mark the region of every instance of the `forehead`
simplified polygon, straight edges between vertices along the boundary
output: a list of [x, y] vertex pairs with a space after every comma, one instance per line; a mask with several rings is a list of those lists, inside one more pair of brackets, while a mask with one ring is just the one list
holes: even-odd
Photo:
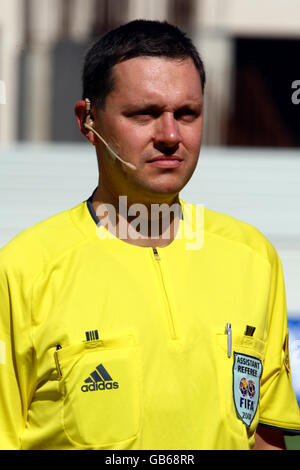
[[196, 100], [198, 101], [202, 99], [202, 88], [199, 74], [191, 58], [179, 59], [172, 59], [161, 57], [140, 57], [127, 60], [118, 64], [114, 68], [114, 78], [115, 84], [114, 89], [111, 94], [111, 99], [115, 100], [119, 100], [119, 102], [156, 100], [170, 103], [175, 101], [190, 100]]

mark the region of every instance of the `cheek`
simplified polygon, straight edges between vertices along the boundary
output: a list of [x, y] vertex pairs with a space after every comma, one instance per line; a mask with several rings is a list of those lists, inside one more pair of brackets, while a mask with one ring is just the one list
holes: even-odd
[[202, 118], [201, 121], [194, 126], [186, 130], [185, 136], [185, 140], [186, 144], [191, 151], [198, 152], [200, 149], [202, 138]]
[[184, 129], [181, 134], [182, 138], [182, 144], [186, 150], [192, 154], [199, 152], [201, 144], [202, 136], [202, 126], [198, 126], [194, 128]]
[[118, 127], [119, 142], [124, 152], [131, 155], [132, 157], [136, 154], [140, 155], [140, 153], [144, 151], [152, 140], [151, 126], [134, 126], [129, 124], [125, 124]]

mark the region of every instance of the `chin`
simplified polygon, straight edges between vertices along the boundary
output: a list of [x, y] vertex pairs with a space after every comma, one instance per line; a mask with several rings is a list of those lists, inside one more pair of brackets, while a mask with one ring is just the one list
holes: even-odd
[[176, 195], [185, 187], [188, 182], [189, 181], [185, 179], [183, 182], [181, 178], [180, 181], [174, 179], [173, 181], [165, 181], [160, 184], [154, 185], [153, 186], [153, 190], [157, 192], [157, 194], [168, 195]]
[[135, 183], [135, 187], [142, 199], [146, 199], [149, 201], [153, 200], [154, 203], [161, 201], [166, 201], [175, 198], [186, 185], [189, 180], [188, 175], [170, 174], [162, 174], [150, 179], [144, 178], [145, 179], [139, 178]]
[[160, 185], [162, 186], [151, 187], [153, 188], [148, 188], [148, 191], [150, 195], [150, 197], [152, 197], [154, 201], [159, 201], [160, 199], [163, 203], [163, 201], [168, 199], [177, 197], [182, 188], [182, 186], [175, 185], [171, 185], [165, 186], [167, 185]]

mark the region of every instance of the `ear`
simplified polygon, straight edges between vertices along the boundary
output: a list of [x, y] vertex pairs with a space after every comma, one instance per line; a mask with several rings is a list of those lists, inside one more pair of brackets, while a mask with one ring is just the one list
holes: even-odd
[[74, 111], [77, 123], [81, 133], [83, 134], [83, 136], [89, 140], [89, 142], [95, 145], [97, 140], [93, 132], [88, 130], [84, 126], [86, 115], [86, 102], [83, 100], [81, 100], [76, 103]]

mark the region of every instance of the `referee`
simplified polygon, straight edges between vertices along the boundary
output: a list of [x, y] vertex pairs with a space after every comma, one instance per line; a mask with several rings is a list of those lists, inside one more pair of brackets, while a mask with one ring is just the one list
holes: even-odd
[[111, 450], [174, 449], [284, 449], [284, 433], [300, 433], [300, 413], [292, 386], [288, 352], [288, 337], [284, 285], [281, 264], [273, 247], [258, 230], [233, 218], [183, 201], [179, 195], [192, 176], [197, 164], [201, 144], [205, 79], [203, 64], [192, 42], [178, 28], [166, 23], [138, 20], [111, 31], [96, 42], [86, 54], [83, 75], [83, 96], [74, 109], [81, 132], [95, 148], [99, 167], [99, 184], [89, 199], [22, 232], [0, 251], [0, 449]]

